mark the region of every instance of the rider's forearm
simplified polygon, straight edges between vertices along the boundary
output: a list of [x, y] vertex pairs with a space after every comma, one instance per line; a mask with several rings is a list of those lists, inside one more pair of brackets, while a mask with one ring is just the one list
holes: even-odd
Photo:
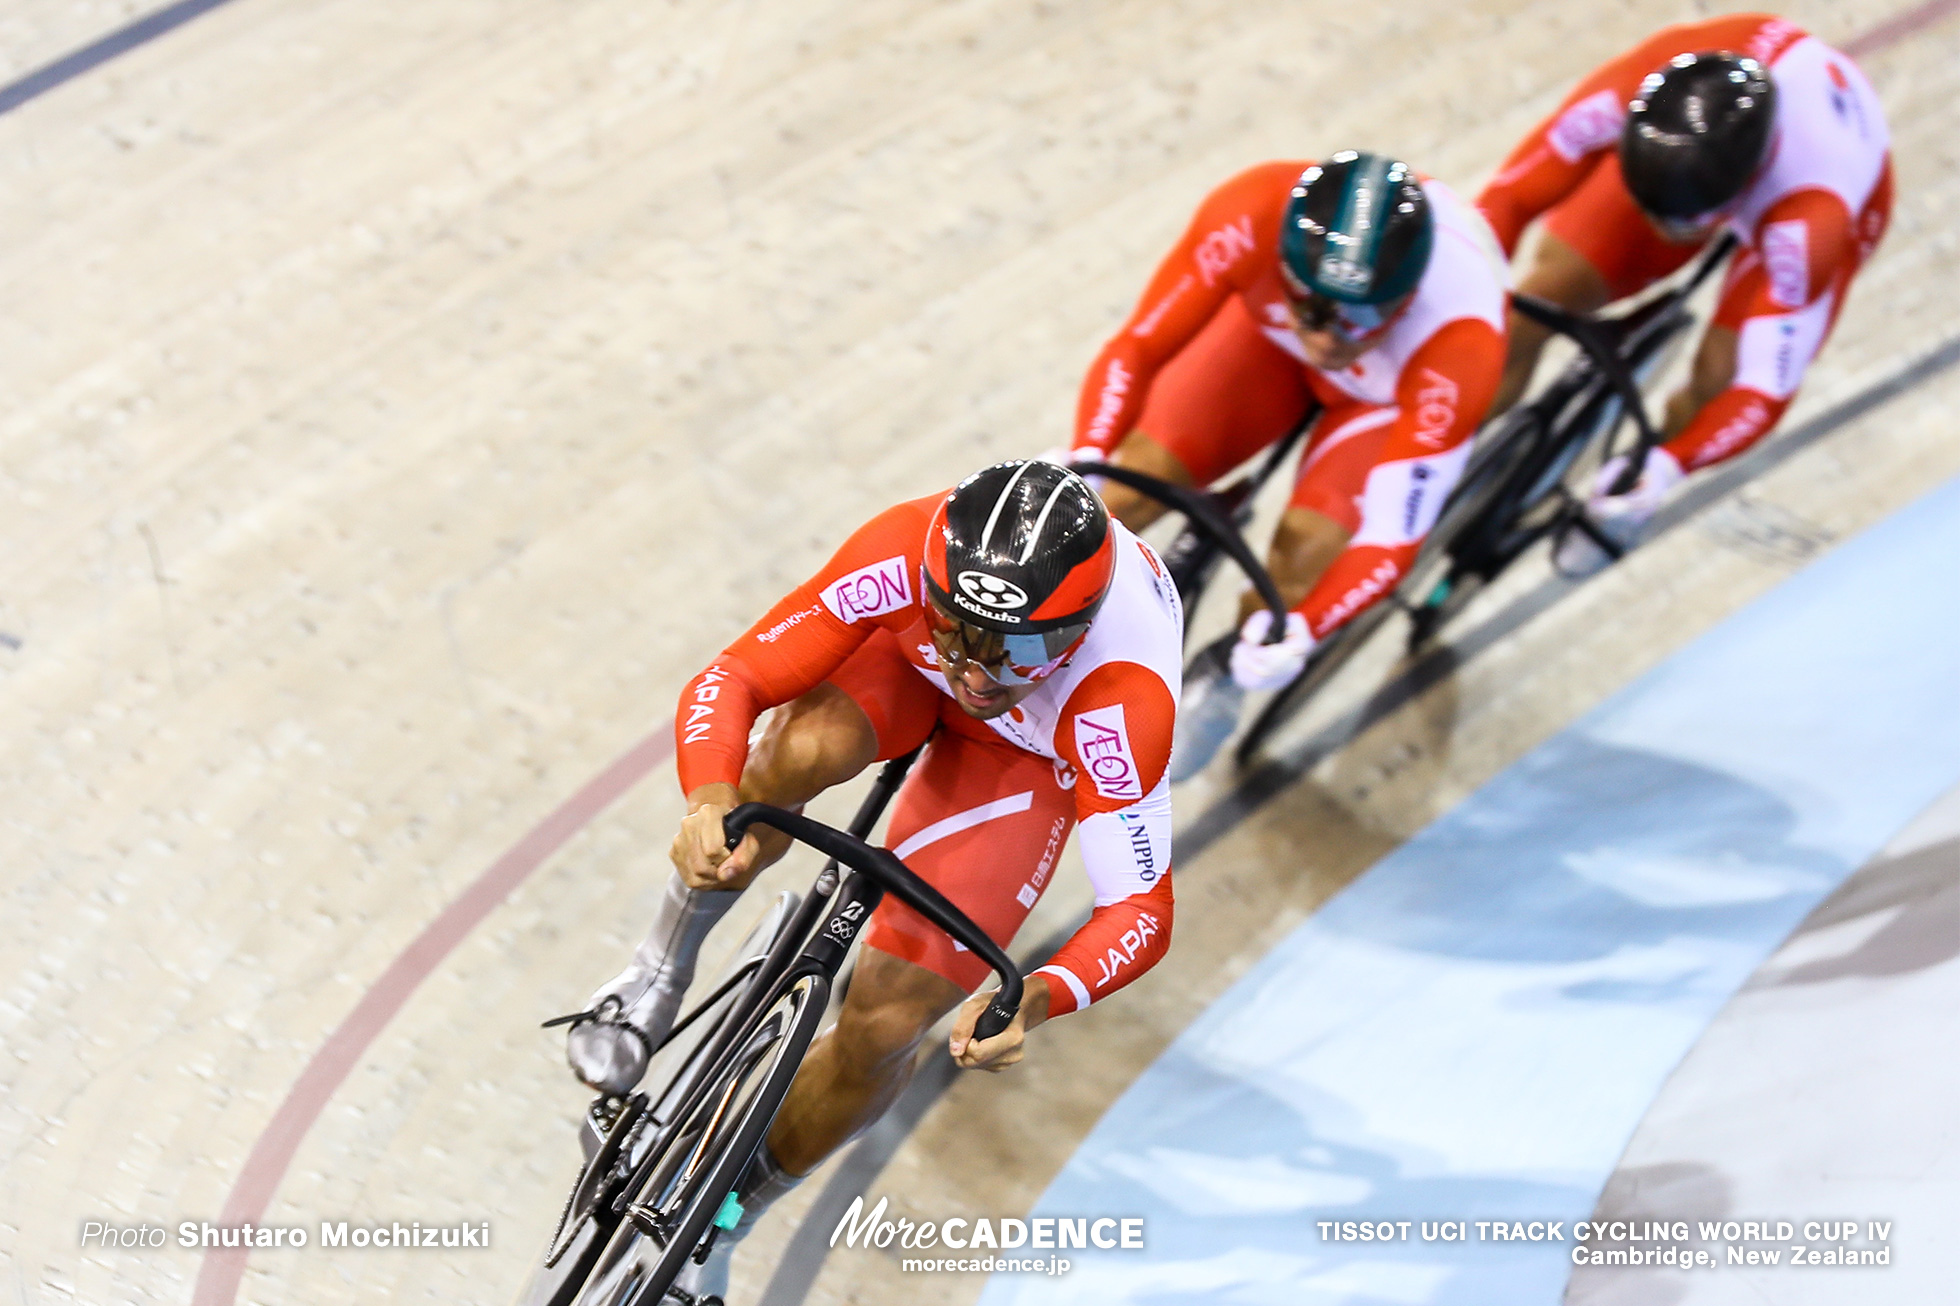
[[1164, 874], [1153, 889], [1095, 909], [1089, 921], [1060, 948], [1050, 962], [1032, 973], [1045, 982], [1049, 1004], [1048, 1016], [1067, 1014], [1086, 1006], [1131, 983], [1155, 965], [1169, 949], [1174, 905], [1169, 873]]
[[682, 790], [691, 795], [708, 785], [720, 785], [733, 789], [739, 782], [747, 756], [750, 731], [764, 706], [758, 703], [754, 686], [741, 661], [725, 655], [688, 682], [680, 696], [675, 722], [676, 758]]
[[1747, 387], [1733, 386], [1693, 411], [1682, 430], [1663, 446], [1687, 472], [1732, 458], [1754, 445], [1773, 428], [1788, 406], [1788, 400], [1777, 400]]
[[1025, 986], [1023, 999], [1019, 1011], [1024, 1031], [1034, 1029], [1055, 1014], [1053, 1003], [1053, 991], [1046, 977], [1036, 981], [1029, 977], [1030, 981]]
[[1306, 619], [1310, 633], [1317, 642], [1392, 593], [1410, 567], [1420, 546], [1420, 537], [1399, 545], [1353, 543], [1339, 555], [1302, 602], [1293, 609]]
[[1470, 448], [1466, 440], [1440, 453], [1415, 458], [1384, 461], [1371, 470], [1364, 489], [1361, 528], [1293, 610], [1304, 616], [1314, 640], [1322, 639], [1393, 592], [1409, 568], [1468, 459]]
[[688, 813], [692, 814], [705, 806], [712, 805], [730, 810], [742, 801], [736, 785], [718, 781], [702, 785], [688, 792], [686, 797]]
[[1136, 422], [1147, 378], [1139, 377], [1139, 367], [1132, 351], [1124, 349], [1120, 337], [1106, 346], [1090, 368], [1080, 393], [1072, 449], [1093, 449], [1107, 456]]

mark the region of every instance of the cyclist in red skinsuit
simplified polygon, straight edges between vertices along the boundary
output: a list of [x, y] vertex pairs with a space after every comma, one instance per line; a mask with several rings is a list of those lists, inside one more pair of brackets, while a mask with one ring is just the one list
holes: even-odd
[[[1044, 998], [1030, 1005], [1049, 1017], [1075, 1010], [1134, 980], [1167, 949], [1171, 917], [1168, 788], [1161, 782], [1170, 754], [1182, 624], [1174, 592], [1149, 546], [1114, 522], [1118, 559], [1113, 589], [1079, 651], [1011, 711], [983, 719], [975, 714], [989, 706], [943, 668], [917, 587], [928, 525], [942, 494], [898, 505], [864, 525], [817, 575], [789, 594], [684, 690], [676, 728], [681, 785], [691, 797], [714, 785], [745, 785], [749, 733], [762, 712], [828, 686], [841, 691], [867, 722], [877, 750], [851, 769], [902, 754], [942, 730], [897, 799], [887, 842], [905, 861], [1005, 944], [1037, 900], [1070, 827], [1082, 825], [1084, 866], [1097, 892], [1098, 910], [1038, 974]], [[987, 976], [987, 967], [892, 897], [885, 899], [867, 931], [866, 945], [926, 968], [967, 992]], [[961, 829], [979, 831], [971, 842], [944, 834], [917, 838], [940, 822], [985, 813]]]
[[[1594, 512], [1630, 541], [1668, 489], [1686, 473], [1734, 456], [1753, 445], [1778, 422], [1839, 313], [1851, 280], [1885, 232], [1893, 195], [1887, 127], [1877, 97], [1853, 61], [1794, 25], [1769, 14], [1739, 14], [1669, 27], [1592, 73], [1518, 146], [1476, 201], [1510, 255], [1531, 221], [1544, 215], [1543, 236], [1520, 290], [1584, 312], [1633, 294], [1681, 267], [1725, 227], [1741, 240], [1688, 382], [1666, 406], [1664, 447], [1651, 456], [1635, 489], [1613, 501], [1602, 492], [1594, 495]], [[1769, 140], [1762, 161], [1734, 198], [1690, 224], [1651, 219], [1629, 191], [1617, 145], [1644, 80], [1681, 56], [1730, 51], [1764, 65], [1775, 88]], [[1508, 407], [1523, 391], [1548, 333], [1534, 322], [1513, 316], [1505, 381], [1493, 411]], [[1580, 561], [1580, 570], [1604, 561], [1602, 556]], [[1567, 542], [1588, 551], [1576, 531]]]
[[[1177, 596], [1151, 548], [1113, 520], [1082, 478], [1047, 462], [1012, 462], [985, 469], [951, 491], [896, 505], [861, 527], [816, 575], [790, 593], [683, 689], [676, 721], [677, 765], [690, 810], [672, 847], [677, 876], [634, 966], [596, 994], [567, 1051], [582, 1080], [616, 1095], [629, 1091], [645, 1066], [620, 1050], [655, 1044], [671, 1021], [703, 935], [752, 877], [787, 845], [767, 830], [752, 832], [731, 854], [723, 845], [722, 816], [740, 800], [795, 807], [878, 761], [927, 745], [896, 798], [886, 844], [1004, 946], [1044, 891], [1073, 826], [1097, 903], [1089, 920], [1030, 979], [1018, 1019], [996, 1038], [976, 1042], [971, 1031], [990, 994], [967, 998], [988, 967], [891, 896], [875, 910], [839, 1022], [813, 1045], [739, 1195], [747, 1212], [740, 1233], [768, 1203], [886, 1109], [909, 1078], [920, 1039], [944, 1014], [959, 1006], [949, 1047], [960, 1066], [998, 1070], [1020, 1059], [1026, 1030], [1124, 988], [1163, 957], [1171, 934], [1169, 759], [1181, 666], [1182, 616]], [[753, 745], [751, 729], [770, 707], [781, 707]]]
[[[1502, 371], [1505, 271], [1485, 222], [1443, 184], [1408, 174], [1433, 216], [1433, 237], [1402, 271], [1410, 286], [1381, 305], [1377, 322], [1302, 314], [1320, 253], [1291, 271], [1281, 229], [1308, 205], [1301, 182], [1344, 159], [1373, 160], [1379, 156], [1338, 155], [1325, 166], [1289, 160], [1259, 165], [1231, 179], [1207, 197], [1177, 245], [1162, 262], [1131, 316], [1091, 365], [1079, 401], [1072, 457], [1102, 457], [1181, 484], [1209, 484], [1292, 430], [1316, 403], [1322, 406], [1267, 564], [1297, 620], [1281, 644], [1261, 646], [1268, 619], [1252, 593], [1244, 597], [1240, 637], [1201, 660], [1186, 690], [1188, 720], [1217, 726], [1180, 736], [1174, 779], [1196, 773], [1229, 733], [1243, 689], [1276, 688], [1296, 675], [1313, 644], [1396, 588], [1460, 473]], [[1121, 485], [1101, 486], [1113, 514], [1138, 529], [1162, 512], [1155, 502]]]

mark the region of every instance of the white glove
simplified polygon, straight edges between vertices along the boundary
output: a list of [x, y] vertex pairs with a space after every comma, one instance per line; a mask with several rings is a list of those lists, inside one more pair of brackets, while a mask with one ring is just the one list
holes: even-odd
[[1684, 479], [1685, 474], [1675, 457], [1665, 449], [1657, 446], [1648, 451], [1640, 476], [1632, 488], [1623, 494], [1613, 495], [1609, 491], [1627, 464], [1626, 455], [1616, 456], [1600, 468], [1587, 507], [1596, 519], [1621, 518], [1637, 526], [1652, 517], [1668, 493]]
[[1261, 643], [1272, 624], [1272, 613], [1263, 608], [1249, 616], [1242, 626], [1239, 640], [1231, 650], [1230, 667], [1233, 679], [1241, 688], [1253, 691], [1278, 689], [1291, 682], [1303, 668], [1315, 642], [1302, 614], [1288, 613], [1283, 638], [1274, 644]]

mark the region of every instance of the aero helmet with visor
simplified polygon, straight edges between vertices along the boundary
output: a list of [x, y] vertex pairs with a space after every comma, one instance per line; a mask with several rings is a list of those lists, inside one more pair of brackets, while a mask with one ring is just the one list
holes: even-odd
[[1776, 109], [1776, 88], [1766, 68], [1755, 59], [1725, 51], [1680, 55], [1644, 79], [1629, 106], [1618, 147], [1620, 165], [1627, 188], [1644, 211], [1661, 222], [1684, 223], [1719, 210], [1743, 191], [1759, 168], [1769, 148]]
[[1107, 510], [1093, 489], [1078, 475], [1051, 462], [1015, 460], [990, 466], [961, 481], [938, 507], [927, 531], [923, 569], [926, 617], [938, 643], [953, 647], [962, 659], [980, 664], [1000, 684], [1023, 684], [1042, 679], [1059, 667], [1083, 640], [1111, 585], [1115, 566], [1115, 543]]
[[1282, 217], [1279, 266], [1291, 296], [1308, 315], [1309, 328], [1335, 327], [1351, 338], [1379, 329], [1399, 301], [1415, 289], [1428, 263], [1434, 241], [1434, 220], [1429, 200], [1413, 170], [1403, 162], [1373, 153], [1344, 151], [1305, 170], [1291, 192]]

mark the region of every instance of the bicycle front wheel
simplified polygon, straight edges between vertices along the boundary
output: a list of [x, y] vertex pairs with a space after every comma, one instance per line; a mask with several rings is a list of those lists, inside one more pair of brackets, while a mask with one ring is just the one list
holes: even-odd
[[781, 1106], [828, 1004], [828, 976], [808, 973], [792, 981], [774, 1001], [756, 1014], [716, 1075], [709, 1090], [696, 1097], [690, 1113], [667, 1129], [658, 1155], [641, 1166], [644, 1178], [577, 1300], [579, 1306], [657, 1306], [703, 1240]]

